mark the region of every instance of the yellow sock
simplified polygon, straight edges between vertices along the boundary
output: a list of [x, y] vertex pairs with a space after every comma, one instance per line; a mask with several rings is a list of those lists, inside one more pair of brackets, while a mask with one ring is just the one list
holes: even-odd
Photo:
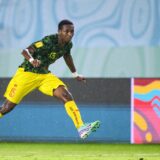
[[69, 101], [65, 103], [65, 107], [66, 111], [71, 118], [74, 123], [75, 127], [78, 128], [83, 125], [83, 122], [81, 118], [81, 115], [77, 106], [75, 102], [73, 101]]
[[0, 118], [3, 116], [1, 112], [0, 114]]

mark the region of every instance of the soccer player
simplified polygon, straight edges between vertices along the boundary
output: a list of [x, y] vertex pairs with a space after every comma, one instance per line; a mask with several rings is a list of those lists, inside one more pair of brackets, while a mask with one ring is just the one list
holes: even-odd
[[23, 97], [28, 94], [35, 89], [37, 89], [43, 93], [50, 96], [54, 96], [63, 101], [67, 114], [69, 115], [78, 131], [80, 138], [85, 139], [92, 132], [96, 130], [100, 125], [100, 121], [96, 121], [91, 123], [84, 123], [81, 117], [80, 112], [71, 94], [68, 90], [65, 84], [57, 77], [48, 70], [49, 65], [53, 64], [59, 58], [63, 57], [73, 76], [75, 78], [79, 81], [85, 82], [87, 80], [83, 76], [78, 74], [75, 67], [71, 54], [72, 43], [71, 40], [74, 34], [74, 26], [72, 22], [68, 20], [62, 20], [58, 25], [58, 33], [52, 35], [46, 36], [41, 40], [35, 42], [22, 51], [22, 55], [24, 56], [24, 62], [20, 66], [8, 85], [8, 86], [4, 95], [5, 101], [0, 109], [0, 117], [2, 117], [9, 112], [18, 104], [19, 104]]

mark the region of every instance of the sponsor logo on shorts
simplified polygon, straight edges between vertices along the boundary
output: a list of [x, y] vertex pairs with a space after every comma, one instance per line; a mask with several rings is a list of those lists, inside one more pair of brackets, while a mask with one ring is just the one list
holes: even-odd
[[17, 84], [14, 84], [14, 86], [11, 90], [9, 94], [10, 97], [14, 97], [15, 94], [17, 89]]

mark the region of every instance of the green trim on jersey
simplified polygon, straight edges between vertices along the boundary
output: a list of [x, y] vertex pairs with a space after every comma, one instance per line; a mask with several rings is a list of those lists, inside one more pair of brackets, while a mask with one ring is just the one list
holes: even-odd
[[52, 35], [50, 35], [45, 37], [41, 40], [33, 43], [28, 47], [30, 47], [34, 48], [35, 51], [34, 51], [33, 55], [32, 55], [34, 59], [37, 59], [41, 61], [41, 65], [38, 67], [33, 67], [29, 61], [25, 59], [24, 58], [24, 62], [18, 67], [20, 67], [24, 68], [25, 71], [36, 73], [45, 74], [50, 72], [48, 69], [49, 65], [53, 64], [56, 60], [60, 58], [66, 54], [70, 54], [70, 53], [72, 46], [72, 42], [70, 42], [64, 45], [63, 47], [58, 45], [58, 35], [56, 34]]

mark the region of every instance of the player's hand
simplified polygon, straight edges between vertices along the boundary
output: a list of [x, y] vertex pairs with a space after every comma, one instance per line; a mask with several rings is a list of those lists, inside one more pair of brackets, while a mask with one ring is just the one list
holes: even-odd
[[39, 67], [41, 63], [41, 61], [37, 59], [33, 59], [32, 61], [29, 62], [34, 66], [32, 67]]
[[72, 76], [78, 80], [78, 81], [82, 81], [82, 82], [86, 83], [86, 80], [83, 75], [81, 75], [76, 72], [75, 72], [71, 74], [73, 75]]
[[80, 75], [75, 78], [79, 81], [83, 81], [81, 82], [86, 83], [86, 79], [81, 75]]

